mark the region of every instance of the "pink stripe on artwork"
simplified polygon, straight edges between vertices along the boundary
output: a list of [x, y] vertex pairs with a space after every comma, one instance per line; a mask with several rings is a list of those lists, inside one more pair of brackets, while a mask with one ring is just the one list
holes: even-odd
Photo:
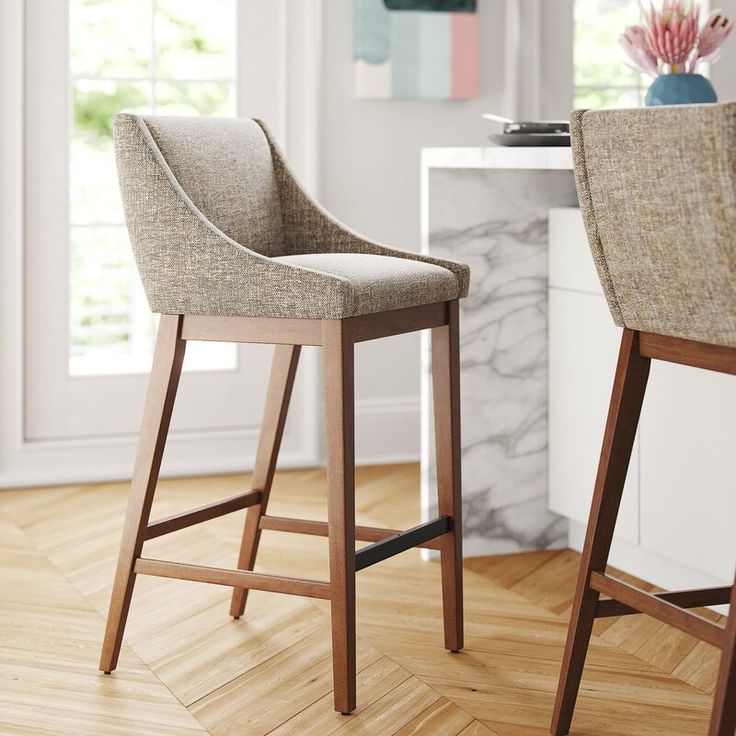
[[477, 13], [463, 13], [450, 13], [450, 82], [450, 96], [455, 99], [467, 99], [476, 96], [478, 85], [478, 46]]

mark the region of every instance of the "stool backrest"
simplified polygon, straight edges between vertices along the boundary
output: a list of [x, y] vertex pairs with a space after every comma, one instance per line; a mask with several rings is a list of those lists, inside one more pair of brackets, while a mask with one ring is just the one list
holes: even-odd
[[[271, 257], [287, 254], [278, 186], [269, 142], [261, 126], [254, 119], [138, 116], [120, 113], [115, 120], [115, 141], [123, 202], [129, 223], [143, 216], [139, 209], [146, 208], [145, 217], [150, 217], [155, 209], [160, 178], [150, 171], [157, 166], [169, 170], [185, 194], [213, 225], [236, 242], [257, 253]], [[130, 228], [132, 237], [138, 232], [145, 236], [145, 228]]]
[[576, 183], [591, 250], [614, 321], [622, 327], [719, 345], [736, 346], [736, 103], [599, 111], [577, 111], [572, 114], [571, 127]]

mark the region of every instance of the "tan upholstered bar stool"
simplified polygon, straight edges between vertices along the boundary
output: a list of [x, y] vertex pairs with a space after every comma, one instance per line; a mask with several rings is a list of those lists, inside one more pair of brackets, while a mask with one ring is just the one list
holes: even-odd
[[[459, 392], [458, 299], [468, 294], [469, 269], [462, 264], [392, 249], [364, 239], [335, 221], [301, 189], [264, 125], [256, 120], [146, 117], [119, 114], [114, 125], [117, 162], [127, 223], [139, 270], [151, 309], [161, 317], [100, 665], [109, 674], [116, 666], [136, 575], [146, 574], [233, 586], [231, 616], [242, 616], [249, 588], [327, 599], [331, 602], [335, 710], [348, 714], [356, 708], [355, 572], [416, 545], [440, 550], [445, 646], [453, 652], [463, 648]], [[439, 517], [405, 532], [355, 526], [353, 368], [354, 343], [427, 328], [431, 328]], [[237, 497], [151, 523], [149, 517], [186, 346], [189, 339], [276, 344], [251, 490]], [[327, 523], [267, 516], [267, 505], [301, 345], [323, 346], [328, 500]], [[237, 570], [218, 569], [145, 558], [142, 551], [146, 540], [248, 507]], [[329, 581], [307, 580], [252, 572], [263, 528], [329, 536]], [[374, 543], [355, 552], [355, 539]]]
[[[736, 586], [650, 594], [607, 575], [606, 567], [652, 358], [736, 375], [736, 103], [632, 110], [574, 112], [572, 118], [573, 153], [578, 191], [591, 249], [614, 321], [624, 328], [558, 690], [551, 730], [552, 736], [564, 736], [569, 733], [594, 618], [645, 613], [722, 649], [709, 736], [733, 736], [736, 725]], [[730, 602], [730, 613], [725, 628], [687, 609]]]

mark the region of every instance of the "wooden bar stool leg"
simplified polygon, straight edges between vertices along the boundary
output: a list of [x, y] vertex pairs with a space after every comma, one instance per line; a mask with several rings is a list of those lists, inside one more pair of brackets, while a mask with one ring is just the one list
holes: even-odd
[[639, 355], [638, 333], [624, 328], [590, 514], [582, 556], [554, 709], [551, 731], [552, 736], [568, 736], [600, 594], [589, 587], [591, 572], [605, 572], [609, 553], [650, 369], [650, 360]]
[[354, 345], [349, 322], [338, 320], [324, 320], [323, 325], [324, 384], [328, 499], [328, 518], [334, 696], [334, 710], [346, 714], [351, 713], [356, 706], [355, 555], [354, 383]]
[[[261, 534], [260, 525], [261, 516], [266, 512], [297, 368], [301, 347], [297, 345], [276, 345], [273, 359], [251, 485], [252, 490], [261, 492], [261, 503], [247, 509], [237, 568], [244, 570], [253, 570]], [[231, 600], [230, 615], [237, 619], [244, 613], [248, 592], [248, 588], [234, 588]]]
[[436, 459], [436, 472], [438, 491], [438, 514], [452, 519], [451, 532], [442, 538], [441, 563], [445, 648], [451, 651], [459, 651], [464, 645], [463, 599], [461, 465], [460, 406], [460, 378], [458, 301], [448, 303], [449, 316], [448, 325], [432, 329], [432, 373]]
[[152, 368], [149, 380], [128, 505], [109, 610], [99, 669], [108, 674], [116, 668], [135, 581], [134, 564], [140, 555], [149, 518], [185, 353], [186, 342], [180, 338], [182, 317], [173, 315], [162, 315], [160, 319]]
[[710, 727], [709, 736], [733, 736], [736, 729], [736, 579], [731, 592], [730, 607], [721, 659]]

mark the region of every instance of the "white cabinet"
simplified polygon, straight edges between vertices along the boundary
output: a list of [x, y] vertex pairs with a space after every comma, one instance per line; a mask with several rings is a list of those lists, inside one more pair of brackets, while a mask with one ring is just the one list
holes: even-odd
[[[736, 561], [736, 407], [736, 377], [654, 361], [617, 527], [612, 562], [639, 576], [668, 587], [689, 587], [702, 575], [706, 585], [714, 579], [731, 582]], [[601, 444], [621, 331], [613, 323], [592, 262], [579, 211], [568, 208], [550, 211], [549, 361], [549, 507], [572, 520], [571, 540], [580, 541], [580, 523], [586, 524]]]
[[[549, 315], [549, 426], [548, 487], [550, 509], [579, 523], [587, 523], [602, 441], [621, 333], [613, 323], [595, 271], [578, 209], [561, 208], [550, 210]], [[615, 535], [636, 544], [639, 540], [638, 506], [639, 502], [639, 451], [637, 442], [633, 452]]]
[[689, 367], [653, 361], [641, 422], [641, 545], [677, 562], [705, 572], [724, 581], [732, 582], [736, 560], [736, 391], [736, 377]]
[[[620, 330], [613, 325], [604, 296], [549, 288], [549, 432], [548, 485], [550, 509], [578, 522], [587, 523], [603, 436], [620, 338]], [[639, 539], [638, 505], [639, 501], [638, 462], [638, 442], [633, 452], [615, 535], [636, 543]]]
[[602, 291], [590, 250], [580, 211], [577, 207], [552, 208], [549, 213], [548, 227], [549, 257], [548, 275], [550, 288], [601, 295]]

